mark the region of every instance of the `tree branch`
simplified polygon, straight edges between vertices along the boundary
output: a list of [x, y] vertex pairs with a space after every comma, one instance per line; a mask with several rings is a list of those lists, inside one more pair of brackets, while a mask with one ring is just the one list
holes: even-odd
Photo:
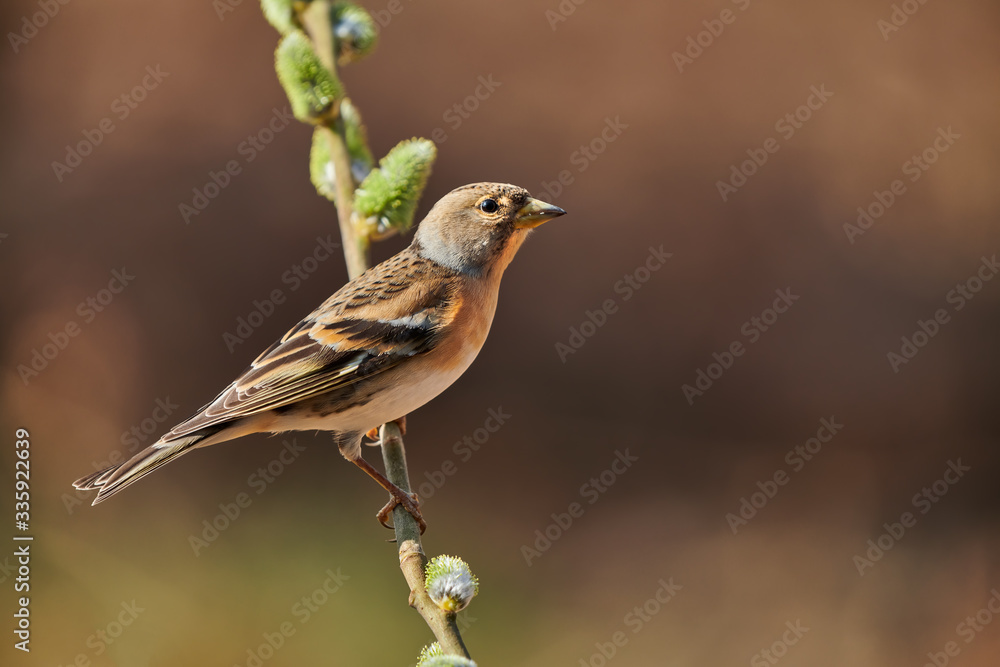
[[347, 148], [344, 124], [339, 114], [336, 118], [326, 124], [324, 131], [328, 139], [331, 161], [334, 167], [336, 193], [335, 199], [345, 259], [349, 276], [352, 279], [362, 274], [368, 267], [368, 241], [356, 233], [352, 222], [353, 216], [352, 208], [354, 192], [356, 188], [351, 169], [351, 159]]
[[[404, 507], [397, 505], [393, 511], [393, 522], [399, 550], [400, 567], [410, 588], [410, 604], [423, 618], [434, 634], [445, 653], [471, 658], [456, 625], [456, 613], [444, 611], [430, 599], [425, 587], [425, 570], [428, 560], [422, 548], [419, 525]], [[404, 445], [398, 423], [392, 422], [380, 427], [380, 441], [387, 479], [409, 494], [410, 488]]]
[[[354, 192], [357, 186], [353, 177], [344, 124], [339, 112], [339, 99], [331, 118], [324, 123], [324, 133], [327, 137], [334, 171], [336, 193], [335, 199], [342, 242], [349, 278], [356, 278], [368, 268], [368, 240], [356, 234], [352, 222]], [[336, 64], [334, 40], [330, 20], [330, 5], [328, 0], [314, 0], [300, 16], [302, 24], [308, 34], [323, 65], [336, 76]]]
[[[456, 624], [456, 613], [442, 610], [430, 599], [425, 586], [425, 568], [428, 561], [422, 547], [419, 525], [404, 507], [397, 505], [392, 512], [399, 553], [400, 567], [410, 589], [409, 603], [425, 621], [446, 653], [470, 658]], [[339, 114], [339, 100], [333, 114], [322, 124], [327, 137], [335, 178], [335, 199], [346, 264], [350, 278], [355, 278], [368, 268], [368, 238], [358, 234], [353, 222], [353, 199], [357, 184], [353, 177], [344, 121]], [[301, 23], [310, 37], [317, 55], [330, 72], [336, 74], [335, 46], [330, 21], [330, 3], [326, 0], [315, 0], [300, 15]], [[381, 426], [379, 433], [382, 453], [387, 479], [406, 492], [410, 492], [405, 449], [399, 425], [393, 422]]]

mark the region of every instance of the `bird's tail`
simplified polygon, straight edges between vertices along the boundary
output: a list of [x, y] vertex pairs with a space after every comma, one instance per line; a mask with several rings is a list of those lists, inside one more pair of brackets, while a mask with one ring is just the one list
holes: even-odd
[[97, 489], [98, 493], [92, 504], [95, 505], [105, 500], [162, 466], [203, 443], [209, 435], [203, 433], [170, 440], [157, 442], [141, 451], [125, 462], [93, 473], [74, 481], [73, 486], [81, 490], [90, 490]]

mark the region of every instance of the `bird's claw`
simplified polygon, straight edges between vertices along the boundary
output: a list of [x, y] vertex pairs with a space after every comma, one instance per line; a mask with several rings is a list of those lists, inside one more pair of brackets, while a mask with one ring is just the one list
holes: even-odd
[[385, 527], [389, 529], [394, 529], [394, 525], [388, 522], [389, 517], [396, 506], [402, 505], [415, 520], [419, 527], [421, 535], [426, 531], [427, 525], [419, 509], [419, 499], [415, 493], [399, 495], [391, 493], [389, 502], [378, 512], [377, 517], [378, 521]]

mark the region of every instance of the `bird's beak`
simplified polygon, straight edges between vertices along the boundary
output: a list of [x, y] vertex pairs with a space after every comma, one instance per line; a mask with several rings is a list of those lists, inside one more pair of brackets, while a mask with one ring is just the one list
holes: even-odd
[[552, 219], [566, 214], [566, 211], [558, 207], [530, 197], [527, 201], [518, 211], [515, 218], [515, 225], [517, 228], [530, 229], [538, 226]]

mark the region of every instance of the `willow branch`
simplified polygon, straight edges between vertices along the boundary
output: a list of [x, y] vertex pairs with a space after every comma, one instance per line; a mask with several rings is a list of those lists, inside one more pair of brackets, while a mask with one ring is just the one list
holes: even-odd
[[[398, 504], [393, 511], [393, 520], [399, 552], [400, 567], [410, 589], [409, 603], [424, 619], [444, 651], [449, 654], [470, 657], [456, 624], [456, 613], [442, 610], [430, 599], [425, 586], [425, 570], [427, 559], [422, 548], [419, 525], [406, 509]], [[335, 199], [346, 264], [350, 278], [356, 278], [368, 268], [368, 238], [358, 234], [352, 221], [354, 192], [357, 186], [353, 178], [344, 122], [340, 115], [338, 101], [337, 108], [323, 124], [335, 177]], [[329, 0], [315, 0], [300, 15], [300, 21], [308, 34], [321, 61], [331, 72], [336, 73], [334, 44], [329, 17]], [[392, 422], [381, 426], [379, 433], [387, 479], [407, 493], [410, 489], [404, 445], [398, 423]]]
[[[354, 192], [357, 186], [353, 177], [344, 124], [339, 112], [339, 101], [323, 127], [329, 145], [331, 161], [334, 169], [335, 199], [342, 242], [349, 278], [353, 279], [362, 274], [368, 267], [368, 240], [355, 233], [352, 222]], [[317, 55], [330, 72], [336, 74], [334, 44], [330, 21], [330, 6], [328, 0], [315, 0], [299, 17], [313, 44]]]
[[336, 192], [335, 199], [347, 270], [351, 279], [358, 277], [368, 268], [368, 240], [356, 233], [352, 222], [353, 216], [352, 204], [356, 185], [352, 177], [350, 156], [347, 148], [343, 119], [338, 115], [334, 120], [328, 121], [324, 129], [329, 144], [331, 161], [334, 167]]
[[[441, 609], [430, 599], [425, 586], [425, 570], [428, 560], [422, 548], [419, 526], [416, 521], [402, 505], [397, 505], [393, 511], [393, 522], [399, 550], [400, 567], [410, 588], [410, 604], [423, 618], [434, 634], [445, 653], [470, 658], [456, 623], [456, 614]], [[398, 423], [392, 422], [380, 427], [380, 441], [387, 479], [409, 494], [410, 488], [404, 445]]]

